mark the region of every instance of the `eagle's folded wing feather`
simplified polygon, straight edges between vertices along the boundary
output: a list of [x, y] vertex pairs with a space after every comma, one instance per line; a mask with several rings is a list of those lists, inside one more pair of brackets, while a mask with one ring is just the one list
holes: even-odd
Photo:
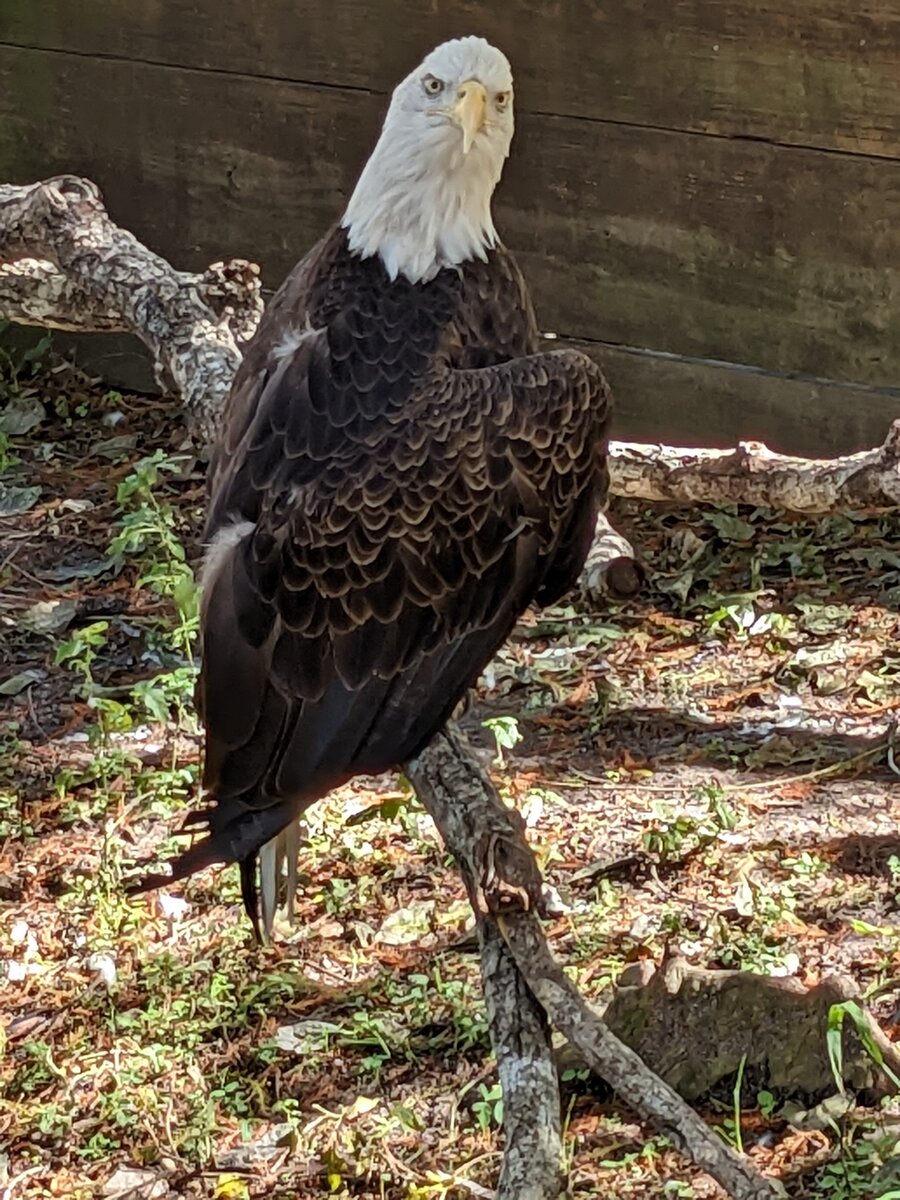
[[[176, 879], [215, 861], [249, 862], [314, 799], [356, 774], [377, 773], [412, 756], [434, 735], [507, 636], [529, 602], [549, 600], [568, 589], [581, 567], [598, 506], [605, 493], [606, 386], [598, 367], [578, 352], [563, 350], [466, 371], [439, 364], [418, 377], [401, 405], [391, 402], [396, 385], [390, 354], [341, 378], [341, 338], [333, 330], [309, 332], [256, 383], [261, 392], [252, 417], [218, 460], [211, 519], [217, 534], [203, 587], [203, 666], [196, 697], [208, 732], [203, 784], [212, 806], [195, 815], [208, 834], [172, 864]], [[255, 905], [252, 881], [244, 869], [245, 899]]]

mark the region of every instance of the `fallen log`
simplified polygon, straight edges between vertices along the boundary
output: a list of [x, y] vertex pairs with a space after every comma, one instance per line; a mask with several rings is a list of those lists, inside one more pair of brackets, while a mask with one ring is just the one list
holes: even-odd
[[214, 439], [219, 414], [242, 356], [240, 346], [256, 327], [263, 310], [257, 266], [241, 261], [213, 267], [203, 276], [182, 274], [110, 219], [95, 184], [74, 176], [61, 176], [26, 187], [0, 185], [0, 298], [0, 317], [66, 329], [120, 329], [136, 334], [150, 349], [160, 387], [179, 396], [193, 432], [206, 443]]
[[778, 454], [759, 442], [741, 442], [737, 448], [726, 450], [672, 448], [619, 442], [611, 446], [611, 470], [614, 494], [635, 499], [690, 504], [742, 504], [815, 514], [842, 510], [882, 509], [900, 506], [900, 419], [891, 425], [882, 446], [833, 459], [807, 459]]

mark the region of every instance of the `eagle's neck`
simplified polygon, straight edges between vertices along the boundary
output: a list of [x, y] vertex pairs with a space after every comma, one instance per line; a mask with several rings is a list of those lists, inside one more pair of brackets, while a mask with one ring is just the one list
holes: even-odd
[[349, 250], [364, 257], [379, 256], [391, 280], [403, 275], [412, 283], [428, 282], [444, 267], [457, 266], [474, 258], [484, 259], [498, 241], [491, 213], [491, 198], [500, 174], [491, 157], [474, 146], [465, 160], [456, 138], [449, 147], [436, 140], [428, 153], [411, 153], [403, 140], [386, 135], [382, 136], [359, 179], [341, 223], [347, 231]]

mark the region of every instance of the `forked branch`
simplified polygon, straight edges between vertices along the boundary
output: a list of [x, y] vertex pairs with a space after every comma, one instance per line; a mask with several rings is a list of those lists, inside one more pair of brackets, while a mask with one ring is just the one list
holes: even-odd
[[[543, 906], [538, 867], [524, 839], [522, 818], [504, 805], [488, 777], [477, 763], [460, 731], [450, 724], [406, 770], [418, 796], [435, 821], [466, 882], [472, 904], [484, 923], [495, 922], [507, 945], [524, 984], [554, 1026], [567, 1036], [589, 1065], [616, 1090], [632, 1108], [666, 1134], [690, 1159], [717, 1180], [735, 1200], [770, 1200], [784, 1194], [781, 1185], [762, 1176], [749, 1161], [736, 1154], [695, 1112], [594, 1014], [553, 958], [537, 914]], [[548, 1186], [544, 1192], [498, 1191], [498, 1200], [509, 1200], [520, 1195], [551, 1198], [551, 1160], [558, 1146], [547, 1144], [539, 1161]], [[544, 1082], [543, 1097], [525, 1096], [517, 1103], [548, 1111], [558, 1102], [554, 1086]], [[544, 1053], [538, 1033], [531, 1031], [522, 1040], [529, 1061]], [[533, 1083], [511, 1073], [519, 1088], [530, 1091]], [[536, 1071], [534, 1081], [544, 1078]]]

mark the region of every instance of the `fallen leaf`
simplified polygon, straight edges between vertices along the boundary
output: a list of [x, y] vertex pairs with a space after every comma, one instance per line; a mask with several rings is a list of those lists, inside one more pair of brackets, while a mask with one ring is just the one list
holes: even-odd
[[285, 1122], [274, 1126], [266, 1131], [260, 1136], [216, 1155], [216, 1163], [219, 1168], [229, 1171], [245, 1170], [258, 1164], [268, 1162], [282, 1155], [285, 1149], [292, 1151], [296, 1148], [298, 1140], [296, 1127], [292, 1123]]
[[382, 923], [375, 940], [387, 945], [405, 945], [419, 940], [422, 936], [431, 932], [431, 923], [435, 905], [434, 900], [418, 900], [389, 914]]
[[102, 1195], [117, 1200], [154, 1200], [167, 1194], [169, 1189], [165, 1180], [157, 1177], [153, 1171], [128, 1167], [120, 1167], [114, 1173], [102, 1186]]
[[342, 1026], [331, 1022], [316, 1020], [308, 1020], [281, 1027], [277, 1030], [273, 1041], [278, 1048], [289, 1052], [304, 1055], [308, 1055], [322, 1051], [335, 1036], [341, 1035], [344, 1031]]
[[136, 446], [136, 435], [128, 434], [115, 436], [98, 442], [90, 447], [89, 455], [93, 457], [99, 456], [114, 459], [121, 457]]
[[710, 510], [705, 516], [708, 523], [712, 525], [723, 540], [738, 542], [748, 542], [753, 539], [756, 531], [754, 526], [739, 518], [722, 511]]
[[89, 970], [97, 974], [108, 990], [115, 985], [117, 977], [116, 961], [110, 955], [102, 953], [96, 953], [89, 956], [86, 964]]
[[372, 1098], [360, 1095], [353, 1102], [349, 1107], [344, 1110], [344, 1115], [351, 1119], [358, 1116], [365, 1115], [380, 1106], [381, 1102], [378, 1098]]
[[0, 431], [8, 436], [20, 436], [28, 433], [43, 421], [47, 415], [43, 404], [34, 396], [29, 397], [19, 397], [11, 401], [0, 414]]
[[47, 677], [47, 673], [43, 670], [31, 668], [21, 672], [5, 680], [0, 686], [0, 695], [9, 696], [16, 696], [31, 685], [41, 681]]
[[76, 602], [70, 599], [39, 601], [30, 607], [19, 619], [19, 625], [23, 628], [39, 634], [53, 634], [61, 632], [70, 625], [77, 612]]
[[18, 515], [29, 511], [39, 500], [42, 490], [41, 486], [21, 487], [10, 486], [0, 483], [0, 517]]
[[219, 1176], [213, 1191], [214, 1200], [250, 1200], [250, 1194], [248, 1186], [244, 1178], [235, 1174], [230, 1173]]

